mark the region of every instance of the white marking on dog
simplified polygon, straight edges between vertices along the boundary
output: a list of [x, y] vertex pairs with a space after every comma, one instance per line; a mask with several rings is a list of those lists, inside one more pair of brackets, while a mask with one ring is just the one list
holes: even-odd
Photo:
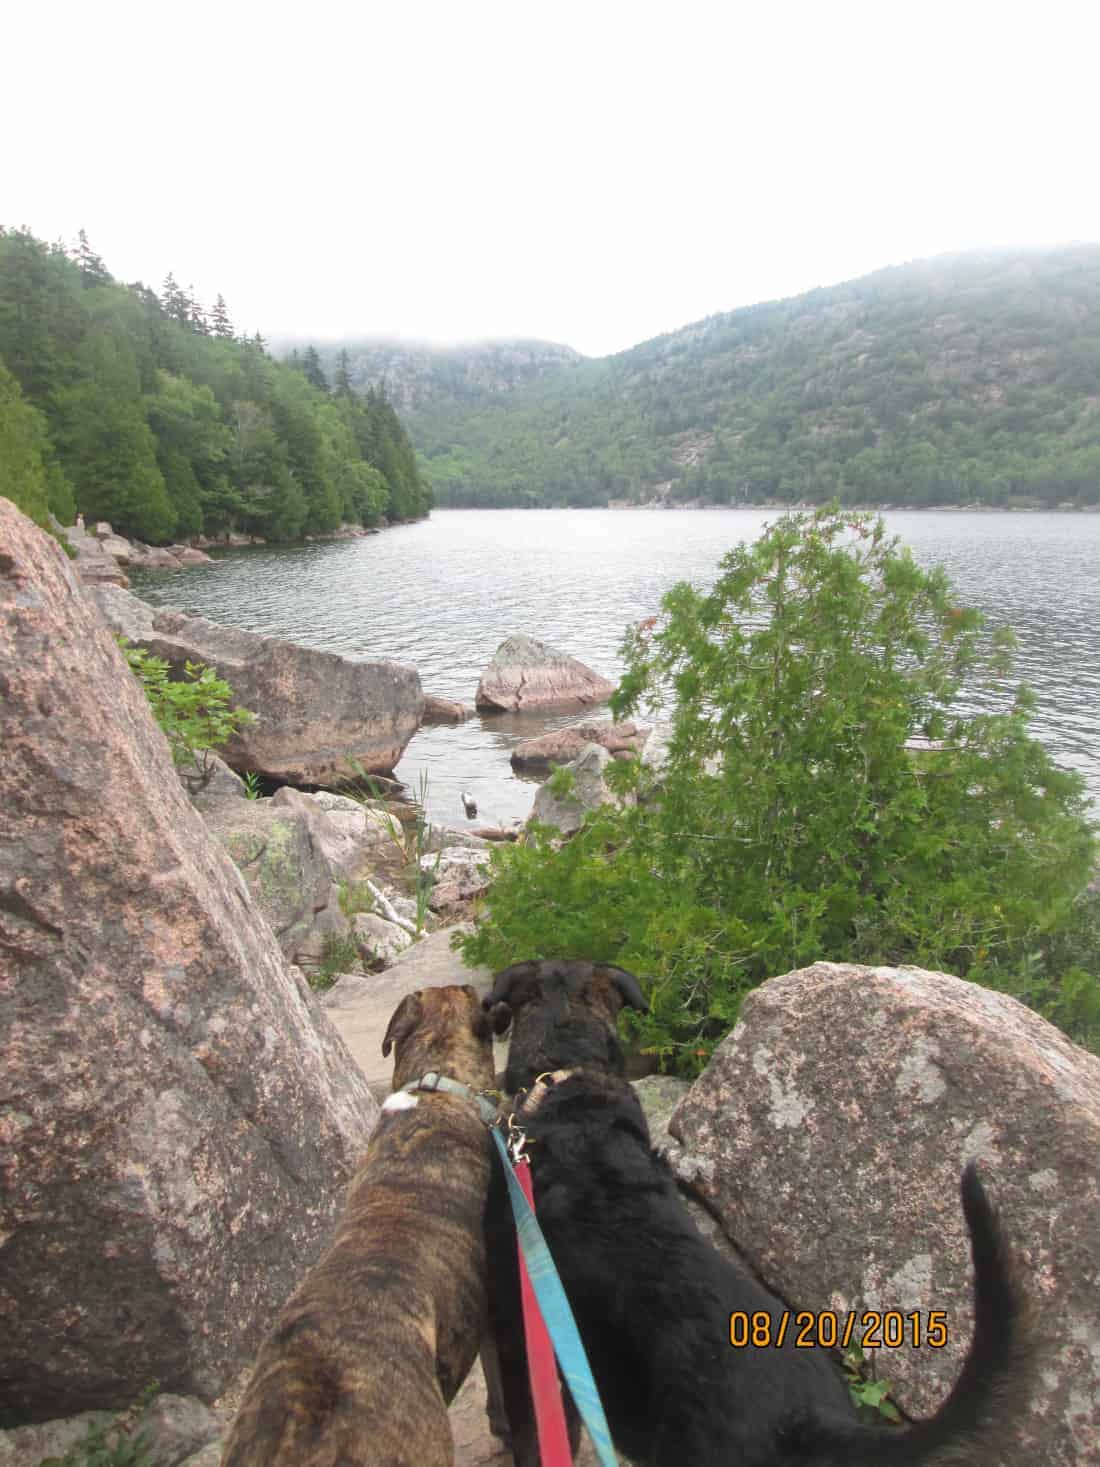
[[419, 1102], [419, 1096], [403, 1091], [398, 1091], [387, 1098], [382, 1107], [383, 1112], [401, 1111], [415, 1108]]

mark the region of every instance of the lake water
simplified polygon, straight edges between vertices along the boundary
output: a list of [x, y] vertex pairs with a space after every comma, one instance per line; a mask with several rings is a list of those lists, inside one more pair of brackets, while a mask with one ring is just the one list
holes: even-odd
[[[472, 704], [479, 677], [501, 640], [523, 631], [548, 642], [614, 679], [622, 671], [618, 650], [625, 626], [657, 611], [662, 596], [678, 579], [709, 587], [724, 551], [755, 536], [778, 512], [730, 509], [696, 512], [573, 510], [434, 511], [429, 520], [362, 539], [228, 553], [211, 565], [135, 578], [134, 590], [151, 602], [355, 658], [396, 660], [417, 667], [426, 691]], [[1032, 729], [1062, 764], [1080, 770], [1100, 807], [1100, 515], [897, 511], [883, 516], [923, 565], [943, 564], [964, 603], [979, 607], [994, 625], [1011, 625], [1019, 640], [1016, 675], [1034, 688], [1039, 702]], [[462, 725], [421, 730], [395, 773], [413, 789], [426, 770], [432, 819], [465, 825], [459, 791], [467, 788], [479, 802], [479, 823], [527, 816], [535, 787], [512, 773], [508, 755], [517, 742], [576, 719], [575, 714], [475, 717]]]

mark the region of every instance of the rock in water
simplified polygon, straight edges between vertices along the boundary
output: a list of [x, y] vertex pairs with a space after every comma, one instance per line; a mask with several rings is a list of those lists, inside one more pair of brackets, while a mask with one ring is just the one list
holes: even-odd
[[510, 760], [512, 767], [518, 769], [537, 769], [566, 764], [577, 757], [587, 743], [599, 744], [615, 757], [628, 757], [644, 748], [650, 731], [648, 727], [640, 727], [631, 721], [616, 723], [609, 720], [570, 725], [533, 739], [523, 741], [512, 750]]
[[603, 702], [615, 689], [615, 685], [575, 659], [529, 636], [513, 635], [500, 644], [478, 685], [475, 701], [477, 708], [492, 711], [523, 711], [534, 708], [583, 706]]
[[96, 601], [108, 625], [181, 671], [187, 659], [211, 665], [232, 686], [235, 704], [251, 709], [258, 716], [255, 723], [237, 733], [226, 747], [226, 759], [233, 765], [281, 782], [308, 785], [332, 784], [354, 777], [356, 765], [368, 773], [390, 773], [419, 726], [424, 700], [417, 671], [393, 662], [361, 662], [168, 610], [156, 610], [114, 586], [96, 590]]
[[38, 1421], [87, 1408], [129, 1405], [154, 1376], [165, 1390], [212, 1399], [246, 1362], [330, 1228], [378, 1112], [361, 1073], [318, 1005], [289, 968], [235, 868], [184, 794], [144, 695], [57, 544], [0, 498], [0, 991], [4, 1007], [4, 1058], [0, 1080], [0, 1427]]
[[702, 1191], [758, 1274], [798, 1310], [901, 1310], [910, 1330], [913, 1311], [944, 1310], [949, 1335], [946, 1348], [912, 1347], [911, 1333], [901, 1348], [876, 1351], [876, 1373], [893, 1385], [898, 1402], [915, 1417], [934, 1414], [957, 1377], [972, 1329], [970, 1262], [958, 1182], [965, 1163], [976, 1160], [1010, 1243], [1025, 1260], [1024, 1288], [1037, 1304], [1038, 1373], [1030, 1391], [1006, 1392], [998, 1407], [1013, 1425], [1014, 1444], [997, 1455], [998, 1467], [1070, 1467], [1095, 1460], [1100, 1412], [1100, 1300], [1100, 1062], [1014, 999], [949, 975], [916, 969], [822, 963], [769, 980], [744, 1000], [739, 1021], [670, 1120], [670, 1154], [676, 1173]]

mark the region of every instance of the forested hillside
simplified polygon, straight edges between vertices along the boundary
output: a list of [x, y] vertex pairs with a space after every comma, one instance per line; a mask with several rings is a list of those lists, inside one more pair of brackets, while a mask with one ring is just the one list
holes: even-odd
[[78, 510], [90, 520], [107, 519], [121, 532], [156, 544], [193, 535], [238, 531], [281, 541], [333, 530], [343, 522], [369, 524], [424, 515], [432, 500], [407, 436], [383, 391], [354, 394], [347, 383], [330, 386], [319, 369], [309, 372], [273, 361], [260, 337], [238, 337], [222, 297], [207, 311], [169, 275], [159, 295], [142, 284], [117, 284], [83, 235], [73, 250], [39, 241], [26, 230], [0, 229], [0, 490], [42, 521], [47, 507], [67, 524]]
[[712, 317], [609, 358], [570, 364], [506, 392], [460, 400], [453, 392], [433, 392], [408, 412], [406, 421], [439, 502], [464, 505], [601, 504], [614, 499], [699, 499], [719, 503], [828, 500], [872, 504], [1100, 502], [1100, 245], [1082, 245], [1050, 251], [1006, 252], [950, 257], [885, 270], [844, 285]]

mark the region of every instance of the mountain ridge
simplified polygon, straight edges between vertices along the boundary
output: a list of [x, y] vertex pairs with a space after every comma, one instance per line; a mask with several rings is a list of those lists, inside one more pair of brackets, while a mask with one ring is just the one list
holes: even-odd
[[[834, 497], [859, 503], [1095, 503], [1100, 497], [1100, 244], [1078, 243], [1051, 249], [1002, 249], [955, 253], [893, 266], [832, 286], [708, 316], [603, 358], [542, 355], [536, 369], [484, 382], [460, 346], [445, 349], [448, 372], [421, 379], [404, 406], [410, 434], [441, 505], [604, 504], [612, 501], [815, 502]], [[524, 343], [534, 357], [542, 344]]]

